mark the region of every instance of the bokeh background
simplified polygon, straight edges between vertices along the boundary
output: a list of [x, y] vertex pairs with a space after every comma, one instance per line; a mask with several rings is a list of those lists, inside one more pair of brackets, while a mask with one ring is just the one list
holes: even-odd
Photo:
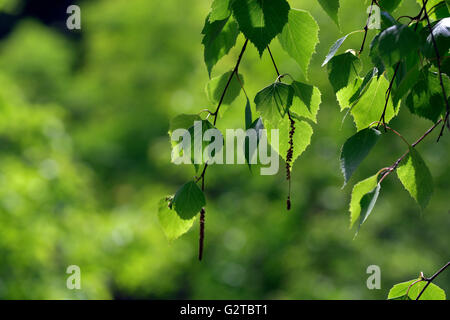
[[[367, 4], [360, 0], [341, 0], [340, 31], [315, 1], [289, 0], [292, 7], [310, 10], [320, 26], [319, 42], [308, 73], [308, 81], [321, 89], [322, 102], [310, 147], [295, 163], [293, 174], [293, 210], [285, 211], [287, 185], [283, 170], [276, 176], [252, 175], [246, 166], [216, 166], [208, 170], [206, 181], [207, 208], [205, 258], [200, 264], [197, 260], [198, 226], [172, 244], [167, 241], [157, 220], [157, 202], [193, 177], [192, 166], [176, 166], [170, 163], [169, 120], [178, 113], [195, 113], [210, 106], [203, 91], [209, 76], [203, 62], [201, 30], [210, 6], [210, 0], [188, 1], [177, 0], [155, 1], [142, 0], [36, 1], [2, 0], [0, 7], [0, 299], [385, 299], [392, 284], [416, 278], [421, 270], [430, 275], [449, 260], [450, 132], [436, 145], [436, 132], [418, 146], [434, 177], [435, 192], [428, 208], [422, 212], [393, 174], [385, 181], [376, 207], [356, 239], [349, 225], [348, 205], [353, 184], [392, 164], [406, 150], [397, 137], [387, 133], [344, 190], [338, 159], [341, 145], [355, 130], [350, 116], [344, 123], [325, 70], [320, 65], [333, 42], [344, 34], [363, 27], [367, 17]], [[250, 97], [277, 77], [266, 53], [260, 60], [254, 46], [250, 45], [240, 66]], [[405, 107], [391, 124], [413, 142], [432, 124], [413, 115]], [[219, 122], [219, 129], [244, 127], [244, 97], [239, 97], [225, 112]], [[306, 80], [293, 60], [286, 56], [275, 39], [271, 47], [282, 73], [288, 72], [299, 80]], [[66, 8], [71, 4], [81, 5], [82, 31], [69, 31], [65, 28]], [[81, 290], [67, 290], [65, 268], [73, 264], [81, 267]], [[233, 66], [243, 42], [242, 34], [229, 57], [222, 59], [212, 74], [219, 75]], [[366, 268], [373, 263], [381, 268], [381, 290], [368, 290]], [[414, 0], [406, 0], [395, 15], [415, 15], [419, 9]], [[359, 48], [363, 36], [359, 33], [348, 38], [341, 50]], [[435, 282], [450, 291], [450, 271]], [[364, 56], [365, 71], [371, 68], [368, 59]], [[375, 32], [369, 31], [369, 42]]]

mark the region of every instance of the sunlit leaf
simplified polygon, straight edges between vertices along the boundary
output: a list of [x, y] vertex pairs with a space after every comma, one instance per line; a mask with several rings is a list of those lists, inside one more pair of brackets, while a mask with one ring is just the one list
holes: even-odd
[[[388, 300], [416, 300], [417, 297], [426, 285], [426, 281], [417, 282], [417, 279], [416, 279], [400, 283], [393, 286], [390, 290], [388, 296]], [[430, 283], [419, 299], [420, 300], [446, 300], [446, 296], [445, 291], [433, 283]], [[415, 284], [412, 283], [416, 282]]]
[[171, 199], [164, 198], [160, 200], [158, 208], [158, 218], [161, 226], [168, 240], [171, 241], [176, 239], [188, 231], [192, 226], [195, 220], [195, 217], [187, 220], [181, 218], [173, 208], [171, 203]]
[[402, 162], [397, 169], [397, 174], [403, 185], [413, 198], [415, 199], [422, 209], [425, 209], [433, 193], [433, 179], [431, 173], [421, 156], [415, 149], [411, 147], [408, 155]]
[[[359, 220], [362, 212], [361, 201], [365, 195], [370, 193], [374, 191], [377, 186], [378, 182], [378, 174], [368, 178], [356, 184], [352, 190], [350, 206], [350, 229], [355, 223], [355, 222]], [[365, 208], [367, 209], [370, 207], [366, 206]]]
[[291, 9], [288, 15], [288, 23], [283, 28], [282, 32], [277, 36], [283, 48], [299, 65], [303, 73], [307, 76], [308, 67], [318, 41], [318, 34], [319, 28], [316, 22], [309, 12], [303, 10]]

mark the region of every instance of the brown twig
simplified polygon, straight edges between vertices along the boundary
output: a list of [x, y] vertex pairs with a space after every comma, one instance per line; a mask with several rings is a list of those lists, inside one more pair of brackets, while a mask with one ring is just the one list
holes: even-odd
[[[392, 172], [396, 169], [402, 160], [409, 154], [409, 150], [403, 154], [393, 165], [387, 168], [386, 167], [386, 171], [381, 178], [379, 182], [379, 184]], [[418, 144], [436, 128], [442, 121], [442, 119], [440, 119], [430, 128], [417, 140], [411, 145], [412, 149], [414, 147]]]
[[365, 25], [363, 29], [364, 31], [364, 35], [362, 43], [360, 48], [358, 56], [359, 54], [360, 56], [364, 48], [367, 37], [368, 32], [369, 28], [368, 28], [370, 20], [371, 15], [372, 17], [373, 5], [378, 2], [374, 1], [376, 0], [372, 0], [370, 8], [370, 12], [369, 12], [367, 20]]

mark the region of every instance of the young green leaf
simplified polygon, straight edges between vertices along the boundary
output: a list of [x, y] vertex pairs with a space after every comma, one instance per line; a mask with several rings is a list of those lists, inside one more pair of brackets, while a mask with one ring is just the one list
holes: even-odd
[[[227, 83], [230, 76], [233, 71], [228, 71], [220, 76], [212, 78], [206, 85], [205, 90], [207, 96], [210, 102], [214, 104], [218, 104], [220, 100]], [[238, 96], [241, 90], [241, 85], [235, 74], [234, 74], [228, 87], [222, 103], [225, 104], [231, 104]], [[239, 78], [244, 84], [244, 77], [239, 73]]]
[[[409, 281], [400, 283], [393, 286], [389, 292], [388, 297], [389, 300], [416, 300], [417, 297], [426, 285], [426, 281], [421, 281], [417, 282], [418, 279], [414, 279]], [[446, 296], [445, 291], [433, 283], [430, 283], [421, 296], [418, 300], [446, 300]], [[412, 283], [416, 282], [415, 284]]]
[[158, 208], [158, 216], [159, 222], [162, 228], [164, 233], [169, 241], [173, 241], [188, 231], [192, 226], [195, 220], [195, 217], [191, 219], [187, 220], [182, 219], [171, 206], [171, 199], [164, 198], [160, 200]]
[[413, 198], [415, 199], [422, 209], [425, 209], [433, 193], [433, 181], [432, 176], [427, 166], [417, 150], [411, 147], [408, 155], [397, 169], [397, 174], [403, 185]]
[[367, 128], [358, 132], [347, 140], [344, 144], [342, 148], [340, 157], [341, 167], [342, 172], [344, 176], [344, 187], [348, 181], [353, 173], [361, 163], [364, 160], [380, 138], [381, 134], [379, 131], [373, 128]]
[[317, 121], [317, 115], [321, 101], [321, 94], [318, 88], [301, 82], [294, 81], [290, 84], [293, 89], [294, 96], [292, 104], [290, 110], [299, 116], [309, 119], [316, 123]]
[[271, 84], [260, 91], [256, 94], [254, 101], [256, 106], [256, 110], [260, 113], [264, 121], [268, 121], [275, 125], [284, 117], [287, 111], [292, 104], [294, 91], [291, 86], [278, 81], [272, 84]]
[[372, 80], [374, 78], [378, 75], [378, 70], [375, 66], [373, 69], [368, 72], [362, 81], [360, 85], [356, 91], [350, 98], [348, 102], [351, 105], [358, 101], [366, 92], [369, 87]]
[[338, 0], [318, 0], [319, 3], [323, 9], [336, 24], [340, 29], [339, 21], [339, 17], [338, 17], [340, 5]]
[[211, 7], [211, 12], [209, 16], [210, 23], [219, 20], [223, 20], [227, 18], [231, 15], [230, 4], [230, 0], [213, 0]]
[[211, 72], [214, 66], [221, 58], [227, 54], [235, 44], [239, 31], [237, 24], [232, 17], [226, 17], [222, 20], [215, 20], [211, 22], [207, 16], [202, 33], [204, 36], [201, 43], [204, 45], [204, 59], [208, 72], [209, 76], [211, 76]]
[[362, 225], [367, 219], [372, 211], [375, 205], [378, 198], [381, 187], [380, 184], [376, 184], [378, 185], [372, 191], [368, 193], [363, 196], [360, 202], [361, 210], [359, 221], [359, 223], [355, 236], [357, 235]]
[[200, 212], [201, 208], [205, 206], [206, 202], [205, 197], [202, 191], [198, 186], [196, 182], [190, 181], [182, 186], [176, 193], [173, 199], [173, 207], [176, 212], [180, 218], [185, 220], [189, 220], [196, 216], [196, 214]]
[[[389, 81], [383, 76], [372, 80], [364, 95], [352, 106], [351, 112], [358, 131], [368, 127], [372, 123], [379, 120], [384, 108], [386, 100], [386, 92], [389, 86]], [[399, 112], [399, 108], [395, 109], [390, 96], [386, 109], [385, 118], [386, 124]]]
[[[365, 195], [370, 193], [374, 191], [377, 186], [378, 182], [378, 174], [361, 181], [355, 185], [352, 191], [351, 197], [350, 208], [350, 228], [352, 228], [355, 222], [359, 220], [362, 212], [361, 201]], [[368, 216], [373, 207], [367, 206], [367, 200], [363, 203], [365, 207], [364, 208], [366, 212], [363, 212], [363, 216]]]
[[360, 60], [351, 52], [346, 52], [346, 53], [335, 56], [330, 60], [327, 67], [329, 80], [336, 94], [340, 90], [348, 86], [353, 84], [355, 79], [359, 78], [359, 72], [361, 71], [362, 67]]
[[280, 43], [283, 48], [299, 65], [303, 73], [307, 76], [309, 64], [318, 42], [318, 34], [319, 28], [316, 22], [309, 12], [303, 10], [291, 9], [288, 15], [288, 21], [283, 28], [282, 32], [278, 36]]
[[[290, 125], [290, 121], [288, 117], [285, 117], [275, 126], [271, 123], [264, 121], [264, 127], [267, 129], [268, 139], [271, 145], [276, 152], [285, 160], [286, 160], [287, 153], [290, 147], [289, 142], [289, 133], [291, 129]], [[312, 127], [305, 121], [295, 119], [295, 130], [293, 138], [294, 144], [292, 159], [292, 166], [295, 161], [306, 149], [310, 144], [313, 131]], [[272, 143], [271, 130], [273, 129], [279, 129], [279, 136], [278, 147]]]
[[288, 20], [288, 13], [290, 9], [288, 2], [285, 0], [241, 0], [232, 2], [232, 8], [233, 14], [239, 24], [239, 28], [243, 33], [257, 48], [260, 56], [274, 37], [280, 33]]
[[333, 44], [328, 53], [324, 61], [321, 66], [323, 67], [324, 66], [334, 57], [336, 53], [348, 36], [352, 34], [360, 31], [359, 30], [350, 33], [339, 39]]

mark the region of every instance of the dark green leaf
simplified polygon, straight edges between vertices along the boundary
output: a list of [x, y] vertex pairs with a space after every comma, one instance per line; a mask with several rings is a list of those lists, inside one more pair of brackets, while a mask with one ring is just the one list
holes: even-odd
[[[441, 114], [443, 113], [446, 107], [444, 98], [443, 100], [442, 90], [439, 77], [436, 73], [430, 72], [425, 67], [418, 75], [418, 81], [412, 88], [410, 93], [407, 97], [406, 104], [412, 113], [430, 120], [436, 122]], [[445, 87], [450, 89], [450, 79], [446, 74], [442, 74]], [[450, 94], [448, 90], [446, 93]]]
[[392, 15], [385, 11], [381, 11], [380, 13], [381, 21], [381, 30], [384, 30], [394, 25], [398, 24], [398, 22], [392, 16]]
[[378, 0], [378, 2], [381, 8], [386, 11], [392, 12], [401, 4], [402, 0]]
[[[449, 52], [450, 46], [450, 18], [444, 18], [436, 23], [432, 28], [432, 32], [437, 45], [440, 57], [444, 57]], [[436, 53], [432, 39], [432, 37], [429, 33], [427, 27], [427, 36], [426, 41], [422, 49], [425, 56], [430, 59], [432, 58], [436, 59]]]
[[241, 0], [232, 2], [232, 8], [233, 14], [239, 24], [239, 28], [243, 33], [256, 47], [261, 55], [273, 38], [279, 34], [288, 20], [288, 13], [290, 9], [289, 5], [286, 0]]
[[[395, 84], [392, 88], [391, 94], [393, 101], [394, 105], [397, 105], [402, 98], [412, 89], [419, 79], [420, 72], [419, 70], [420, 66], [419, 61], [415, 61], [409, 58], [411, 55], [401, 62], [401, 63], [397, 73]], [[417, 58], [417, 54], [415, 51], [412, 55]]]
[[[233, 71], [230, 71], [225, 73], [220, 76], [212, 78], [207, 84], [205, 88], [206, 94], [210, 102], [214, 104], [218, 104], [220, 100], [229, 79]], [[222, 103], [225, 104], [231, 104], [238, 96], [241, 90], [241, 85], [238, 79], [234, 73], [231, 81], [228, 87]], [[244, 84], [244, 77], [239, 73], [239, 78]]]
[[344, 176], [344, 187], [354, 172], [361, 163], [367, 156], [375, 145], [379, 139], [381, 134], [378, 130], [371, 128], [367, 128], [358, 132], [347, 140], [344, 144], [342, 148], [340, 157], [341, 167], [342, 172]]
[[336, 94], [340, 90], [354, 83], [354, 80], [358, 78], [362, 67], [360, 61], [354, 54], [350, 52], [346, 52], [346, 53], [333, 57], [329, 62], [327, 67], [328, 71], [328, 77], [331, 84]]
[[202, 42], [204, 46], [204, 60], [208, 70], [209, 76], [214, 66], [222, 57], [226, 55], [235, 44], [239, 32], [237, 23], [231, 17], [211, 22], [207, 17], [202, 33], [204, 36]]
[[173, 208], [181, 218], [185, 220], [189, 220], [193, 218], [196, 214], [200, 212], [201, 208], [205, 206], [206, 203], [204, 195], [202, 191], [194, 181], [190, 181], [182, 186], [176, 193], [173, 199]]
[[411, 52], [418, 49], [419, 38], [417, 34], [407, 26], [399, 24], [390, 27], [381, 32], [378, 37], [374, 38], [373, 47], [371, 48], [372, 54], [380, 58], [386, 66], [392, 66]]

